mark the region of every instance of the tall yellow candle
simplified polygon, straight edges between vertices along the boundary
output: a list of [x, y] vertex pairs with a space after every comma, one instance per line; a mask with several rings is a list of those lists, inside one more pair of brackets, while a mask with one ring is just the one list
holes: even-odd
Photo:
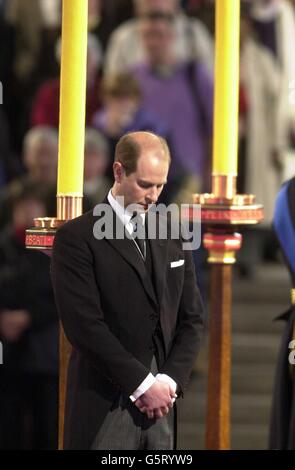
[[59, 140], [58, 180], [57, 191], [58, 195], [78, 196], [82, 196], [83, 192], [83, 171], [84, 155], [85, 121], [86, 81], [87, 43], [88, 0], [63, 0], [62, 29], [61, 77], [60, 111]]
[[213, 175], [231, 175], [233, 176], [237, 174], [238, 129], [238, 103], [239, 81], [239, 54], [240, 32], [240, 0], [216, 0], [216, 23], [215, 78], [214, 117], [214, 135], [213, 158]]

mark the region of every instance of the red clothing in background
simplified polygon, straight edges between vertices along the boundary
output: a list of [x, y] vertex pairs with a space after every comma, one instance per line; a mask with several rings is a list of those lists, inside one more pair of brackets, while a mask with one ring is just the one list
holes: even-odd
[[[40, 87], [36, 94], [32, 104], [31, 119], [31, 125], [34, 126], [46, 125], [58, 128], [59, 122], [59, 109], [60, 87], [60, 79], [54, 79], [46, 82]], [[92, 86], [88, 86], [86, 96], [86, 125], [90, 125], [94, 114], [101, 108], [100, 89], [100, 78], [97, 78]]]

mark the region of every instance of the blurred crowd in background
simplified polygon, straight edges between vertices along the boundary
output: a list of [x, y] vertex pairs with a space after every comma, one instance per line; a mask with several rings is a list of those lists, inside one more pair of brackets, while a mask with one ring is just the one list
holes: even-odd
[[[4, 366], [0, 366], [0, 449], [51, 449], [57, 447], [58, 324], [49, 275], [49, 258], [38, 252], [26, 251], [24, 247], [25, 229], [33, 225], [34, 217], [55, 215], [56, 180], [57, 176], [61, 33], [61, 0], [0, 0], [0, 80], [3, 86], [3, 103], [0, 107], [0, 339], [4, 346]], [[214, 0], [89, 0], [89, 30], [88, 45], [84, 187], [84, 210], [89, 210], [104, 198], [112, 183], [112, 159], [116, 142], [126, 131], [151, 130], [167, 138], [171, 150], [172, 162], [168, 183], [162, 195], [162, 202], [187, 203], [194, 192], [210, 191], [212, 148], [214, 78]], [[258, 258], [273, 256], [274, 248], [270, 230], [275, 197], [282, 182], [290, 173], [295, 144], [295, 104], [292, 93], [295, 88], [295, 1], [287, 0], [242, 1], [240, 50], [239, 165], [238, 192], [255, 194], [265, 208], [265, 221], [259, 229], [246, 233], [247, 256], [241, 256], [241, 265], [247, 275]]]

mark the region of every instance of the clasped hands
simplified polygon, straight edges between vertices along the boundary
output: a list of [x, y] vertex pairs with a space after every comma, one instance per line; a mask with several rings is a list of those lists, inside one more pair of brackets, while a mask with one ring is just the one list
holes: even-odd
[[149, 419], [158, 419], [163, 417], [168, 414], [171, 408], [173, 408], [173, 404], [177, 395], [168, 383], [158, 380], [156, 380], [152, 386], [134, 402], [135, 406], [143, 413], [146, 413]]

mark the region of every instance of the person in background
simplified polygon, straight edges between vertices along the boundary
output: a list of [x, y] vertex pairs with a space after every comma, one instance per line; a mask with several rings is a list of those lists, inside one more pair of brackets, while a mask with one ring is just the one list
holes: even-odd
[[[92, 125], [102, 133], [107, 138], [110, 148], [110, 154], [114, 153], [117, 142], [124, 133], [132, 131], [147, 130], [155, 132], [163, 137], [167, 137], [168, 132], [165, 124], [143, 105], [142, 93], [138, 82], [132, 74], [119, 74], [121, 75], [107, 76], [104, 78], [102, 86], [103, 108], [94, 115]], [[112, 165], [110, 161], [107, 170], [107, 176], [112, 177]]]
[[188, 15], [198, 19], [205, 25], [213, 38], [215, 34], [215, 0], [185, 0], [181, 2], [184, 9]]
[[141, 62], [145, 57], [145, 51], [139, 29], [141, 18], [153, 12], [157, 12], [167, 15], [172, 15], [176, 17], [176, 39], [174, 45], [176, 57], [181, 61], [197, 60], [203, 62], [209, 70], [213, 70], [213, 42], [211, 37], [205, 26], [199, 20], [186, 17], [179, 5], [179, 0], [134, 0], [134, 4], [136, 17], [123, 24], [116, 29], [110, 37], [105, 59], [105, 66], [104, 70], [106, 75], [120, 73], [128, 71], [132, 66]]
[[[280, 70], [279, 97], [279, 103], [276, 126], [276, 131], [281, 147], [284, 151], [283, 156], [286, 155], [295, 142], [295, 110], [294, 103], [290, 96], [294, 89], [295, 71], [295, 58], [293, 48], [295, 41], [295, 9], [294, 2], [290, 0], [258, 0], [252, 3], [251, 17], [253, 21], [253, 29], [260, 43], [272, 53]], [[284, 164], [284, 157], [282, 161]]]
[[4, 110], [0, 106], [0, 189], [12, 179], [12, 177], [16, 175], [20, 169], [18, 162], [16, 158], [13, 154], [11, 150], [10, 141], [10, 136], [8, 124]]
[[[55, 78], [42, 84], [34, 96], [31, 108], [31, 126], [50, 126], [58, 129], [59, 123], [60, 87], [60, 78]], [[101, 83], [102, 50], [100, 44], [94, 35], [90, 34], [88, 36], [87, 71], [86, 106], [86, 124], [90, 124], [95, 113], [100, 109], [101, 105], [100, 91]], [[56, 45], [56, 55], [60, 63], [61, 56], [61, 40], [59, 39]]]
[[58, 72], [58, 65], [56, 61], [54, 51], [56, 40], [60, 36], [61, 18], [61, 0], [10, 0], [6, 2], [5, 17], [11, 31], [12, 39], [12, 69], [11, 80], [9, 84], [10, 96], [9, 95], [10, 106], [8, 113], [9, 124], [11, 129], [13, 149], [17, 152], [21, 151], [22, 142], [25, 134], [29, 128], [30, 112], [31, 101], [37, 87], [44, 81], [56, 76]]
[[274, 230], [280, 245], [284, 258], [286, 264], [290, 274], [291, 286], [291, 306], [286, 312], [280, 315], [277, 319], [285, 322], [277, 364], [274, 387], [269, 440], [269, 448], [273, 450], [295, 450], [295, 177], [283, 184], [277, 196], [274, 214], [273, 224]]
[[165, 123], [169, 130], [169, 135], [173, 150], [173, 155], [170, 178], [174, 179], [182, 172], [194, 178], [195, 191], [208, 190], [209, 180], [208, 176], [211, 172], [211, 151], [213, 112], [213, 83], [212, 76], [202, 62], [198, 61], [183, 62], [175, 53], [175, 44], [177, 40], [176, 21], [173, 16], [155, 12], [142, 18], [140, 24], [140, 33], [145, 53], [146, 60], [136, 66], [132, 70], [141, 87], [144, 106]]
[[88, 0], [88, 9], [89, 13], [88, 18], [88, 31], [97, 37], [101, 44], [104, 52], [107, 46], [109, 37], [115, 28], [125, 21], [133, 17], [133, 0], [111, 0]]
[[269, 228], [271, 223], [275, 198], [281, 183], [280, 143], [276, 132], [279, 107], [279, 91], [281, 75], [278, 65], [271, 53], [256, 40], [253, 31], [251, 19], [248, 14], [249, 10], [245, 8], [241, 23], [241, 61], [240, 80], [244, 99], [241, 104], [246, 110], [240, 123], [240, 136], [244, 135], [246, 140], [245, 165], [245, 186], [243, 190], [250, 194], [255, 194], [258, 201], [264, 205], [264, 222]]
[[243, 246], [238, 256], [242, 275], [249, 276], [254, 275], [253, 266], [264, 259], [268, 259], [269, 254], [274, 258], [278, 244], [272, 234], [271, 225], [272, 217], [276, 195], [281, 183], [281, 161], [282, 147], [277, 131], [277, 125], [279, 109], [279, 93], [281, 76], [279, 67], [270, 51], [261, 45], [257, 40], [253, 31], [252, 23], [249, 6], [244, 5], [242, 9], [240, 51], [240, 103], [239, 126], [239, 167], [238, 190], [250, 194], [255, 194], [256, 200], [264, 206], [264, 221], [257, 227], [245, 229]]
[[[1, 114], [5, 114], [6, 118], [9, 117], [12, 110], [13, 101], [11, 98], [13, 91], [12, 80], [13, 82], [13, 63], [14, 41], [13, 29], [7, 20], [6, 14], [7, 6], [10, 0], [0, 0], [0, 42], [1, 46], [0, 51], [0, 70], [1, 94]], [[9, 138], [10, 134], [10, 121], [8, 126], [9, 130]]]
[[[104, 199], [111, 186], [111, 182], [105, 175], [110, 158], [110, 151], [108, 141], [99, 131], [90, 128], [86, 128], [85, 137], [84, 171], [84, 195], [86, 198], [89, 206], [89, 210]], [[84, 206], [84, 211], [87, 210]]]
[[60, 34], [61, 22], [61, 0], [27, 0], [24, 2], [21, 0], [8, 0], [6, 10], [6, 17], [8, 22], [14, 30], [15, 45], [14, 64], [14, 72], [19, 82], [26, 83], [30, 81], [43, 80], [55, 75], [57, 68], [57, 64], [54, 53], [55, 42]]
[[51, 213], [51, 210], [55, 211], [57, 170], [58, 150], [58, 135], [55, 129], [48, 127], [37, 127], [32, 129], [26, 134], [23, 145], [23, 164], [26, 170], [24, 175], [13, 180], [7, 185], [3, 187], [0, 193], [0, 226], [2, 227], [10, 221], [11, 217], [11, 201], [27, 186], [43, 187], [47, 189], [48, 197], [48, 209]]
[[11, 202], [12, 219], [11, 224], [1, 231], [0, 240], [0, 340], [3, 346], [3, 363], [0, 368], [0, 449], [56, 449], [57, 444], [58, 374], [58, 322], [49, 273], [49, 257], [39, 251], [27, 250], [25, 246], [25, 230], [33, 226], [34, 218], [46, 215], [46, 191], [41, 186], [27, 185]]

